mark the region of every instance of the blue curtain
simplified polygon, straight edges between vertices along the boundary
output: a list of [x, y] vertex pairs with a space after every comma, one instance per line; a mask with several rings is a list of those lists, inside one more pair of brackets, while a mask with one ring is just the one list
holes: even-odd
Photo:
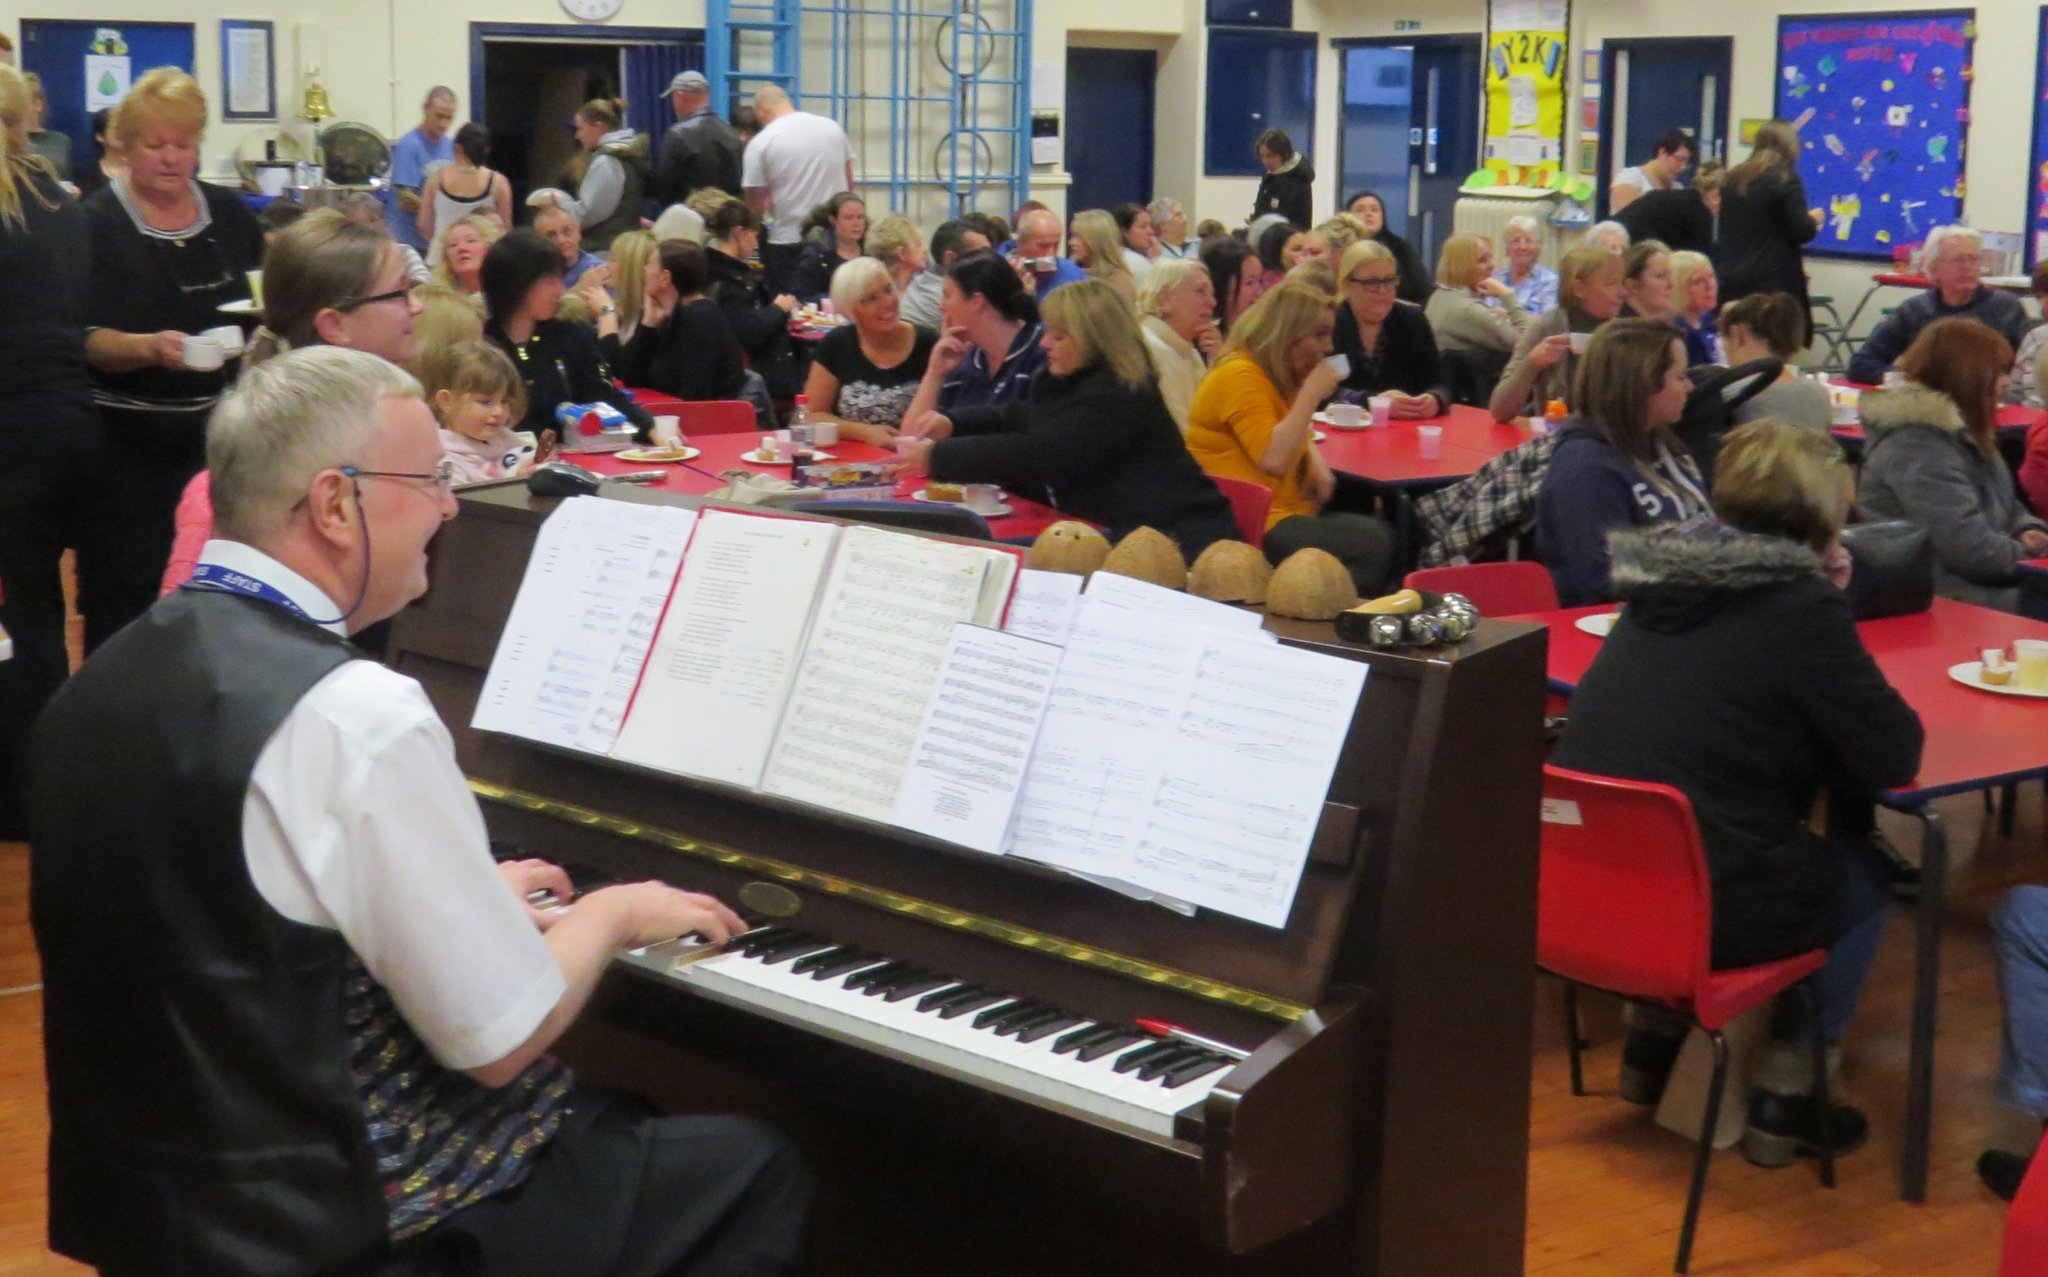
[[662, 136], [674, 121], [673, 110], [664, 92], [674, 75], [686, 70], [704, 70], [706, 63], [705, 45], [701, 39], [669, 43], [631, 45], [626, 48], [626, 77], [625, 94], [628, 104], [628, 126], [648, 137], [651, 157]]

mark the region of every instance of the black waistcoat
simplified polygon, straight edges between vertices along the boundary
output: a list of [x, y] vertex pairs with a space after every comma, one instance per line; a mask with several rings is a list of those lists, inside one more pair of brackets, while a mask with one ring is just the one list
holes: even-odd
[[55, 699], [35, 732], [31, 786], [31, 911], [45, 979], [45, 1039], [50, 1105], [50, 1232], [52, 1248], [102, 1268], [183, 1277], [292, 1277], [363, 1271], [388, 1251], [385, 1208], [350, 1073], [341, 977], [350, 952], [338, 932], [288, 921], [265, 902], [249, 878], [240, 831], [245, 793], [260, 751], [308, 689], [354, 655], [342, 640], [279, 607], [238, 596], [178, 591], [105, 645]]

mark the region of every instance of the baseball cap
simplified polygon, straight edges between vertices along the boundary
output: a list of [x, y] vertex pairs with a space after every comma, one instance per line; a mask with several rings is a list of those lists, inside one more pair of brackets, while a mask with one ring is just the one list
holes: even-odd
[[686, 92], [708, 94], [710, 87], [708, 80], [700, 71], [686, 70], [675, 75], [668, 86], [666, 93]]

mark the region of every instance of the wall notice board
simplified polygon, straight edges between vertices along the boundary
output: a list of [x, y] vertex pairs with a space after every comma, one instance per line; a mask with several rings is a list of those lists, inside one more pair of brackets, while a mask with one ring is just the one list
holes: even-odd
[[2037, 42], [2035, 99], [2032, 144], [2031, 182], [2026, 237], [2026, 262], [2029, 267], [2048, 258], [2048, 8], [2043, 8], [2040, 32]]
[[1892, 259], [1895, 247], [1922, 242], [1930, 228], [1959, 220], [1964, 195], [1963, 170], [1975, 30], [1973, 10], [1785, 16], [1779, 20], [1776, 115], [1800, 124], [1801, 172], [1809, 205], [1824, 210], [1828, 219], [1808, 250], [1824, 255]]

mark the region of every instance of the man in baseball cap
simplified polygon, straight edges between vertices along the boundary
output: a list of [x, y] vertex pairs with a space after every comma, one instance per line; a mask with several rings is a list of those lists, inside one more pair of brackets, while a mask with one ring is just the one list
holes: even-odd
[[652, 193], [663, 207], [680, 203], [697, 191], [711, 186], [741, 197], [741, 142], [732, 127], [711, 109], [709, 80], [700, 71], [688, 70], [675, 75], [667, 89], [677, 120], [664, 135], [656, 154]]

